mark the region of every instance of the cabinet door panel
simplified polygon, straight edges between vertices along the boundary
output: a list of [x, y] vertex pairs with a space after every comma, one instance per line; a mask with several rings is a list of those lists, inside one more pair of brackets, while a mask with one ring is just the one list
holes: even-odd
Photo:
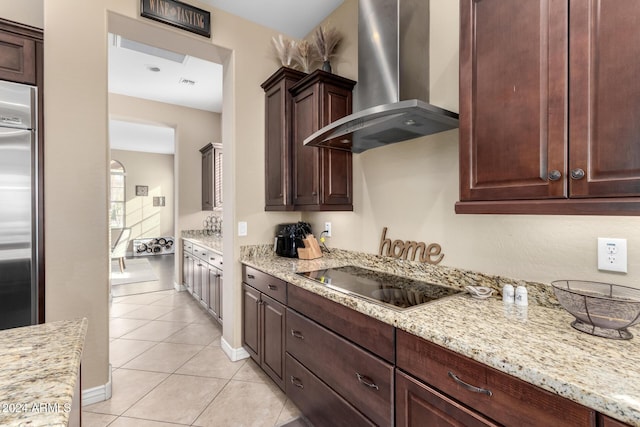
[[201, 190], [202, 210], [213, 210], [214, 206], [213, 195], [213, 152], [212, 145], [209, 144], [200, 150], [202, 155], [201, 160]]
[[34, 85], [36, 84], [36, 41], [3, 32], [0, 36], [0, 79], [5, 80]]
[[263, 345], [262, 352], [262, 366], [266, 373], [284, 390], [284, 377], [285, 369], [284, 364], [285, 342], [284, 338], [285, 328], [285, 307], [273, 299], [263, 294], [262, 297], [263, 335], [262, 341]]
[[[343, 150], [321, 149], [320, 153], [322, 165], [322, 203], [328, 205], [352, 205], [352, 153]], [[322, 111], [321, 126], [327, 125], [352, 113], [352, 91], [343, 88], [323, 86], [326, 93], [322, 96]]]
[[326, 149], [322, 149], [322, 160], [325, 165], [323, 177], [322, 196], [323, 204], [335, 205], [346, 204], [352, 204], [352, 153], [340, 150]]
[[303, 140], [319, 129], [318, 99], [319, 93], [312, 87], [299, 94], [295, 99], [293, 114], [293, 120], [295, 124], [293, 132], [294, 171], [293, 196], [295, 205], [316, 205], [320, 202], [319, 187], [319, 148], [304, 146]]
[[266, 95], [266, 111], [265, 115], [266, 129], [265, 159], [266, 177], [265, 202], [266, 206], [283, 206], [290, 203], [287, 187], [290, 180], [288, 176], [289, 170], [288, 161], [290, 153], [289, 123], [286, 113], [287, 107], [286, 103], [290, 102], [288, 92], [282, 84], [271, 89]]
[[476, 413], [459, 403], [397, 370], [396, 375], [396, 427], [436, 426], [440, 427], [451, 426], [465, 426], [469, 427], [488, 426], [498, 426], [498, 425]]
[[570, 35], [571, 69], [570, 106], [570, 169], [580, 168], [586, 172], [584, 178], [570, 180], [570, 197], [607, 197], [640, 195], [640, 79], [640, 27], [637, 23], [637, 17], [640, 13], [640, 2], [632, 0], [573, 0], [569, 3], [571, 8]]
[[243, 341], [245, 349], [247, 350], [253, 360], [260, 364], [259, 351], [259, 311], [260, 293], [249, 286], [243, 284]]
[[265, 91], [265, 210], [293, 210], [292, 197], [292, 127], [292, 120], [293, 98], [288, 90], [307, 74], [288, 68], [282, 67], [266, 80], [261, 86]]
[[[499, 0], [463, 0], [461, 4], [460, 97], [460, 140], [461, 200], [504, 200], [566, 197], [565, 172], [566, 167], [567, 75], [567, 3], [560, 0], [515, 0], [507, 2]], [[547, 178], [552, 169], [562, 173], [562, 178], [553, 182]]]

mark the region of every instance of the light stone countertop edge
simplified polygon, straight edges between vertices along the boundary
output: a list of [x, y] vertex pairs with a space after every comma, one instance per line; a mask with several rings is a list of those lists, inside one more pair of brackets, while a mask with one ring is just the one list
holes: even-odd
[[0, 425], [7, 426], [50, 426], [67, 425], [69, 421], [70, 409], [80, 368], [82, 353], [89, 320], [83, 319], [56, 321], [0, 331], [0, 405]]

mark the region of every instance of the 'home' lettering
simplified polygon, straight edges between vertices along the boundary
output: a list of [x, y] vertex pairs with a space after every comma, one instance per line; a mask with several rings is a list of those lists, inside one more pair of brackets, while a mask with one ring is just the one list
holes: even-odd
[[441, 262], [445, 255], [441, 253], [442, 250], [440, 245], [436, 243], [429, 244], [428, 246], [423, 242], [395, 240], [392, 242], [390, 238], [386, 238], [387, 227], [383, 227], [379, 251], [379, 255], [384, 255], [395, 258], [401, 258], [405, 260], [416, 260], [417, 255], [420, 262], [425, 262], [431, 264], [437, 264]]

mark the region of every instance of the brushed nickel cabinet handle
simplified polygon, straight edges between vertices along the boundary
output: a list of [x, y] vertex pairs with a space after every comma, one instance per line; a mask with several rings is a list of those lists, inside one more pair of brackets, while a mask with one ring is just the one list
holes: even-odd
[[469, 384], [463, 381], [453, 373], [449, 370], [448, 375], [448, 376], [453, 379], [453, 380], [464, 388], [472, 392], [477, 393], [485, 394], [490, 397], [491, 397], [493, 393], [490, 390], [482, 388], [477, 387]]
[[367, 386], [367, 387], [379, 390], [379, 388], [373, 381], [373, 380], [366, 376], [359, 374], [361, 373], [356, 372], [356, 375], [359, 382]]
[[295, 386], [301, 389], [304, 389], [304, 386], [302, 382], [299, 378], [292, 376], [290, 378], [290, 382]]
[[291, 330], [291, 335], [296, 338], [303, 340], [304, 340], [304, 338], [303, 334], [299, 331], [292, 329]]
[[249, 274], [246, 276], [250, 279], [255, 279], [255, 276], [251, 274]]
[[270, 290], [276, 290], [278, 289], [277, 286], [270, 284], [268, 286], [269, 291]]
[[583, 169], [579, 168], [574, 168], [576, 169], [571, 170], [571, 178], [575, 180], [578, 180], [584, 178], [585, 174], [585, 172]]
[[548, 179], [552, 181], [556, 181], [560, 179], [562, 176], [561, 172], [557, 170], [553, 170], [548, 173]]

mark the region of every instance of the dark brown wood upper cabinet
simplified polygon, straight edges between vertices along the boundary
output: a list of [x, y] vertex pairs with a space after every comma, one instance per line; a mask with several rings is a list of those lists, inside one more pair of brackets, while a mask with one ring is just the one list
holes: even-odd
[[285, 211], [294, 209], [291, 193], [292, 181], [291, 171], [292, 133], [292, 120], [293, 98], [289, 90], [297, 82], [304, 77], [306, 73], [288, 68], [282, 67], [266, 80], [261, 86], [265, 92], [265, 211]]
[[319, 70], [308, 75], [283, 67], [262, 84], [266, 97], [265, 171], [266, 175], [265, 210], [352, 210], [352, 155], [348, 152], [304, 146], [303, 140], [322, 127], [352, 112], [352, 90], [357, 82]]
[[460, 201], [456, 206], [456, 213], [605, 214], [640, 215], [640, 121], [640, 81], [635, 77], [640, 70], [640, 27], [634, 24], [633, 17], [640, 15], [640, 3], [629, 0], [541, 0], [537, 1], [461, 0], [460, 67]]
[[38, 60], [36, 50], [42, 50], [42, 32], [34, 28], [19, 24], [7, 21], [0, 21], [0, 79], [21, 83], [33, 85], [37, 85], [38, 65]]
[[611, 197], [640, 196], [640, 61], [640, 28], [636, 19], [640, 14], [640, 3], [632, 0], [572, 0], [570, 19], [570, 108], [569, 147], [570, 173], [586, 172], [583, 179], [570, 179], [569, 186], [571, 197]]
[[314, 132], [352, 112], [352, 90], [357, 82], [317, 69], [290, 89], [294, 98], [293, 119], [293, 203], [297, 210], [353, 210], [352, 199], [352, 156], [351, 152], [304, 146], [303, 141]]
[[222, 145], [210, 143], [200, 149], [202, 157], [202, 210], [209, 211], [221, 209], [223, 201], [222, 194]]

